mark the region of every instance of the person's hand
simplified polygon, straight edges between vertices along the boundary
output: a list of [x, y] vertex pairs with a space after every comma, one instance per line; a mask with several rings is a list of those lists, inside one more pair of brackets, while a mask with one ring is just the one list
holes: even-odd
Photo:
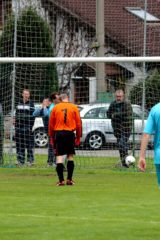
[[75, 141], [75, 146], [77, 146], [77, 148], [80, 144], [80, 138], [77, 138], [76, 136]]
[[46, 108], [48, 105], [47, 99], [44, 99], [42, 103], [42, 108]]
[[139, 159], [138, 166], [139, 170], [143, 172], [146, 170], [146, 163], [145, 158], [140, 157]]

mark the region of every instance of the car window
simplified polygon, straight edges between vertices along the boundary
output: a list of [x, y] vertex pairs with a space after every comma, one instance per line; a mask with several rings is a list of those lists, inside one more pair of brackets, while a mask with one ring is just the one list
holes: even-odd
[[100, 109], [99, 107], [99, 112], [98, 117], [101, 118], [107, 118], [107, 109], [109, 108], [105, 107], [101, 107]]
[[[134, 106], [132, 107], [133, 109], [133, 117], [136, 119], [142, 119], [143, 114], [142, 109], [138, 106]], [[144, 115], [146, 119], [148, 114], [146, 110]]]
[[85, 114], [85, 116], [83, 117], [91, 119], [96, 118], [98, 118], [98, 114], [99, 110], [98, 108], [94, 108], [90, 110]]
[[107, 109], [107, 107], [98, 107], [96, 108], [91, 109], [85, 114], [84, 118], [95, 119], [101, 119], [105, 118], [106, 120], [107, 116], [107, 113], [106, 115]]

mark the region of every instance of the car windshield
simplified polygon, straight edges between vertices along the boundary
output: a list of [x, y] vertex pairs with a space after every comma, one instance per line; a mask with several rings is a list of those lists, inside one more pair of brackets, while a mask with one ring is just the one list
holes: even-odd
[[[143, 113], [143, 112], [140, 106], [133, 106], [133, 117], [136, 118], [142, 119]], [[148, 114], [149, 113], [145, 110], [144, 114], [145, 120], [147, 118]]]

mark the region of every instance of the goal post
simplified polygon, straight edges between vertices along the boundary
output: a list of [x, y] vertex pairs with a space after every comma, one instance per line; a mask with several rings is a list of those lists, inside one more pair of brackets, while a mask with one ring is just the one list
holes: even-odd
[[[91, 77], [89, 76], [91, 68], [86, 69], [86, 66], [90, 66], [90, 64], [96, 65], [97, 62], [104, 62], [106, 67], [108, 65], [113, 66], [116, 64], [119, 66], [129, 66], [133, 68], [137, 64], [141, 72], [138, 83], [132, 79], [122, 83], [119, 83], [122, 88], [126, 91], [126, 97], [134, 105], [134, 114], [136, 115], [133, 119], [137, 125], [132, 128], [133, 134], [130, 140], [132, 146], [128, 152], [134, 154], [137, 159], [138, 157], [141, 134], [143, 130], [143, 123], [146, 119], [146, 103], [143, 104], [143, 97], [144, 87], [143, 82], [147, 79], [157, 78], [159, 73], [155, 71], [151, 72], [146, 76], [143, 75], [143, 63], [157, 63], [160, 61], [160, 57], [102, 57], [104, 58], [96, 57], [46, 57], [48, 58], [38, 57], [26, 58], [20, 57], [11, 58], [5, 57], [7, 58], [0, 58], [0, 65], [7, 64], [21, 64], [21, 66], [27, 66], [27, 64], [35, 66], [36, 65], [38, 70], [40, 65], [51, 63], [57, 64], [70, 64], [74, 63], [78, 66], [71, 76], [67, 90], [69, 92], [71, 101], [76, 104], [85, 108], [85, 107], [97, 105], [98, 113], [94, 112], [94, 109], [90, 109], [86, 115], [87, 123], [82, 119], [85, 128], [86, 128], [85, 124], [90, 124], [86, 127], [91, 129], [83, 139], [81, 148], [77, 150], [77, 167], [87, 166], [88, 167], [93, 164], [97, 169], [99, 165], [95, 165], [96, 158], [102, 160], [98, 160], [101, 167], [110, 167], [114, 167], [114, 163], [119, 159], [119, 154], [116, 145], [116, 140], [111, 132], [106, 132], [111, 130], [111, 121], [107, 122], [106, 109], [114, 98], [114, 93], [116, 88], [109, 92], [108, 93], [107, 86], [104, 90], [102, 99], [97, 99], [96, 78], [91, 75]], [[4, 166], [14, 166], [16, 161], [14, 131], [13, 133], [11, 128], [9, 139], [5, 139], [5, 159]], [[47, 157], [47, 144], [43, 146], [35, 146], [35, 156], [38, 156], [42, 155]], [[100, 136], [96, 129], [97, 119], [103, 127], [104, 121], [108, 128], [103, 130], [106, 138]], [[37, 132], [35, 129], [35, 135], [36, 133], [40, 144], [43, 144], [43, 132]], [[11, 113], [11, 122], [14, 118], [14, 111], [16, 105], [15, 103], [10, 107]], [[153, 89], [147, 86], [147, 90], [151, 94], [155, 93], [155, 85]], [[79, 69], [84, 69], [86, 76], [79, 76]], [[20, 99], [21, 93], [17, 99], [15, 93], [11, 96], [15, 96], [17, 103]], [[20, 94], [24, 88], [19, 86], [19, 87]], [[31, 93], [36, 92], [35, 89], [31, 89]], [[38, 103], [40, 107], [41, 102], [40, 97]], [[45, 167], [47, 165], [42, 163], [41, 166]], [[31, 94], [32, 98], [34, 99], [34, 94]], [[12, 85], [12, 90], [14, 93], [14, 88]], [[149, 156], [153, 153], [148, 152]], [[63, 89], [57, 89], [63, 92]], [[16, 102], [12, 98], [11, 101]], [[9, 130], [5, 129], [5, 133]], [[50, 86], [48, 86], [50, 92]], [[110, 98], [108, 97], [110, 92]], [[5, 100], [5, 104], [6, 102], [9, 100]], [[138, 125], [139, 129], [136, 129]], [[95, 132], [93, 129], [95, 126]], [[40, 128], [42, 131], [42, 126]], [[108, 159], [106, 163], [104, 162]]]
[[123, 56], [119, 57], [1, 57], [0, 59], [0, 63], [128, 63], [145, 63], [143, 62], [150, 63], [159, 63], [160, 61], [160, 56], [149, 56], [143, 57], [139, 56], [135, 57], [128, 57]]
[[[159, 79], [160, 71], [159, 19], [160, 5], [155, 1], [151, 0], [134, 2], [134, 4], [129, 0], [124, 1], [74, 0], [3, 0], [0, 4], [0, 86], [1, 90], [0, 101], [2, 105], [4, 122], [4, 165], [15, 165], [17, 158], [17, 151], [15, 143], [15, 129], [14, 124], [15, 110], [22, 98], [23, 89], [30, 89], [30, 97], [37, 108], [42, 106], [42, 98], [47, 97], [53, 92], [60, 92], [67, 91], [70, 96], [70, 100], [81, 108], [88, 109], [83, 117], [87, 133], [83, 133], [82, 148], [77, 150], [77, 157], [82, 164], [80, 156], [84, 158], [83, 162], [86, 167], [87, 160], [89, 168], [94, 161], [96, 167], [111, 167], [110, 158], [113, 167], [118, 160], [119, 156], [110, 120], [106, 115], [106, 109], [114, 99], [115, 91], [120, 88], [124, 90], [127, 101], [130, 101], [134, 108], [134, 116], [135, 126], [130, 141], [130, 150], [135, 151], [135, 156], [138, 157], [138, 146], [147, 115], [146, 111], [150, 109], [160, 98], [160, 83]], [[34, 139], [34, 150], [36, 155], [44, 155], [46, 166], [47, 162], [48, 135], [44, 130], [42, 118], [37, 118], [33, 129]], [[152, 157], [152, 150], [147, 153]], [[95, 158], [100, 160], [96, 162]]]

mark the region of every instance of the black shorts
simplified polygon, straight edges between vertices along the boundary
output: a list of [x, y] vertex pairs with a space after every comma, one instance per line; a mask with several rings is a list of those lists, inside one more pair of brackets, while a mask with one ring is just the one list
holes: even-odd
[[60, 131], [56, 131], [55, 134], [55, 139], [54, 143], [55, 155], [58, 156], [66, 155], [75, 154], [75, 135], [73, 131], [67, 131], [64, 130]]

